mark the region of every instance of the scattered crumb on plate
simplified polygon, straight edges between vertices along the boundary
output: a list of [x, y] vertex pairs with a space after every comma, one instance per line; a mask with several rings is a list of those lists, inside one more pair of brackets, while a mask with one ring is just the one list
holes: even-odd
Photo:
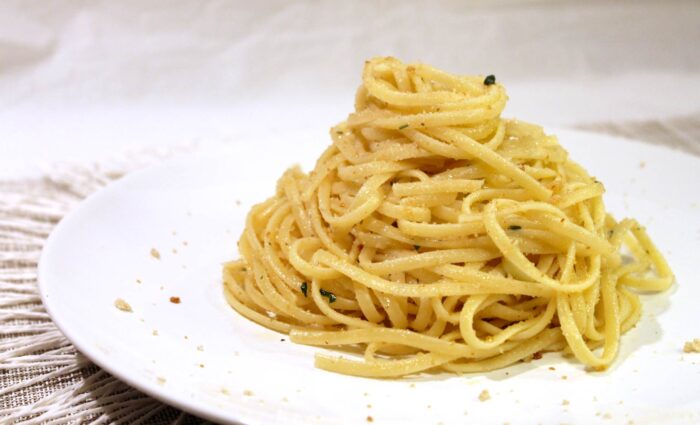
[[177, 249], [173, 248], [172, 251], [173, 254], [177, 254]]
[[685, 342], [683, 349], [684, 352], [689, 353], [700, 353], [700, 338], [696, 338], [692, 340]]
[[483, 390], [479, 395], [479, 400], [483, 402], [488, 400], [491, 398], [490, 394], [488, 390]]
[[153, 336], [158, 336], [159, 334], [157, 330], [153, 330], [152, 333]]
[[370, 423], [374, 421], [372, 420], [374, 420], [372, 416], [367, 416], [366, 421]]
[[225, 395], [229, 395], [230, 394], [228, 390], [229, 389], [223, 388], [221, 389], [221, 393]]
[[180, 297], [175, 296], [171, 296], [169, 299], [170, 302], [174, 304], [180, 304], [181, 300]]
[[166, 383], [166, 379], [162, 377], [157, 377], [157, 383], [161, 385], [164, 385]]
[[152, 248], [150, 252], [150, 254], [153, 258], [158, 259], [160, 259], [161, 258], [160, 254], [158, 250], [154, 248]]
[[252, 396], [255, 394], [250, 390], [244, 390], [243, 393], [244, 396]]
[[204, 351], [204, 349], [203, 345], [199, 345], [195, 348], [199, 351]]
[[644, 168], [646, 166], [646, 162], [644, 161], [640, 161], [639, 166], [640, 168]]
[[562, 402], [562, 406], [563, 405], [565, 406], [570, 404], [571, 403], [567, 400], [565, 398]]
[[126, 312], [133, 312], [133, 310], [129, 303], [128, 303], [124, 300], [120, 298], [117, 298], [114, 303], [115, 307], [120, 310]]

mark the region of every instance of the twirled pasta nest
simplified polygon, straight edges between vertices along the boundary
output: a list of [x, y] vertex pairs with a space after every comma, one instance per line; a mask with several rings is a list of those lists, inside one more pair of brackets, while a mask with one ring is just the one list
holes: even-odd
[[[364, 357], [316, 355], [318, 368], [359, 376], [392, 377], [433, 369], [461, 372], [487, 371], [503, 367], [545, 351], [568, 351], [585, 364], [601, 370], [614, 361], [621, 335], [639, 320], [641, 308], [635, 289], [660, 292], [671, 285], [674, 277], [662, 256], [636, 221], [628, 219], [618, 222], [604, 209], [603, 185], [567, 157], [567, 152], [538, 126], [500, 117], [507, 100], [504, 88], [491, 77], [455, 76], [423, 64], [406, 65], [394, 58], [376, 58], [365, 63], [363, 82], [356, 95], [356, 111], [329, 132], [333, 141], [309, 175], [293, 167], [280, 178], [275, 195], [252, 208], [239, 243], [240, 259], [226, 264], [223, 272], [227, 300], [240, 314], [268, 328], [290, 334], [292, 341], [304, 344], [364, 349]], [[592, 351], [602, 345], [600, 356]]]

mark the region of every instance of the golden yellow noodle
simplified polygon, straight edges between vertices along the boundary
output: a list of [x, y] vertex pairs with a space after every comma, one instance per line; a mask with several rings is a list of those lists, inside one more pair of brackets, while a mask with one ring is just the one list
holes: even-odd
[[322, 155], [310, 175], [292, 167], [279, 180], [275, 196], [252, 208], [239, 243], [240, 259], [226, 264], [223, 273], [226, 299], [240, 314], [268, 328], [287, 333], [296, 343], [364, 351], [364, 357], [316, 355], [316, 366], [339, 373], [373, 377], [394, 377], [435, 369], [457, 372], [482, 372], [504, 367], [545, 351], [566, 351], [591, 368], [603, 369], [615, 359], [621, 335], [639, 321], [641, 305], [636, 291], [661, 291], [672, 285], [674, 275], [639, 223], [628, 218], [618, 222], [604, 209], [602, 184], [573, 162], [554, 136], [545, 134], [539, 126], [499, 117], [507, 101], [505, 90], [490, 77], [454, 76], [424, 64], [406, 65], [394, 58], [376, 58], [365, 63], [362, 84], [356, 95], [356, 111], [330, 131], [333, 143]]

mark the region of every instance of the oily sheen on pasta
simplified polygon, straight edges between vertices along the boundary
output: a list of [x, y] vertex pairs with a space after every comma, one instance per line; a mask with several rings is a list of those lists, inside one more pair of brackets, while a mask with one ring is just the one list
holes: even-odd
[[507, 100], [505, 89], [492, 77], [455, 76], [424, 64], [407, 65], [394, 58], [377, 58], [366, 62], [352, 115], [330, 130], [332, 141], [308, 175], [295, 166], [280, 177], [274, 196], [251, 208], [239, 245], [240, 259], [225, 264], [223, 272], [226, 299], [237, 312], [261, 325], [287, 334], [296, 343], [338, 348], [338, 355], [316, 355], [315, 366], [339, 373], [372, 377], [397, 377], [428, 370], [443, 370], [457, 373], [490, 371], [551, 351], [566, 351], [593, 369], [604, 369], [615, 359], [621, 336], [641, 318], [638, 291], [662, 291], [674, 283], [671, 270], [644, 230], [634, 219], [615, 220], [604, 208], [603, 185], [572, 160], [554, 136], [545, 134], [540, 126], [500, 117]]

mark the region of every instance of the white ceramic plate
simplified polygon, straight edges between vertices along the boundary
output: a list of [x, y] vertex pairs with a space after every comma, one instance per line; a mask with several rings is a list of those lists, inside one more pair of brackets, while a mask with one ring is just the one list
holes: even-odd
[[[284, 336], [249, 322], [227, 306], [223, 298], [220, 274], [221, 263], [237, 256], [236, 245], [248, 208], [273, 193], [277, 178], [289, 164], [300, 162], [307, 171], [327, 142], [312, 144], [294, 137], [270, 144], [251, 143], [177, 159], [130, 175], [94, 195], [61, 222], [48, 240], [40, 264], [40, 287], [44, 303], [54, 321], [79, 350], [103, 368], [137, 388], [172, 405], [216, 421], [261, 424], [419, 423], [423, 424], [486, 423], [502, 424], [579, 423], [691, 424], [700, 421], [700, 354], [683, 354], [684, 341], [700, 336], [698, 265], [700, 261], [700, 159], [669, 150], [599, 135], [559, 130], [560, 140], [576, 159], [607, 185], [606, 204], [617, 216], [632, 215], [645, 224], [677, 275], [678, 286], [664, 294], [643, 297], [644, 315], [638, 326], [623, 337], [622, 350], [613, 368], [604, 373], [589, 373], [579, 364], [555, 354], [492, 373], [461, 376], [441, 374], [394, 380], [377, 380], [343, 376], [313, 368], [313, 354], [321, 349], [293, 344]], [[133, 307], [133, 313], [122, 312], [113, 305], [121, 297]], [[477, 396], [487, 389], [492, 399], [481, 402]], [[180, 297], [180, 305], [169, 302], [171, 296]], [[151, 255], [152, 248], [160, 252], [160, 260]]]

